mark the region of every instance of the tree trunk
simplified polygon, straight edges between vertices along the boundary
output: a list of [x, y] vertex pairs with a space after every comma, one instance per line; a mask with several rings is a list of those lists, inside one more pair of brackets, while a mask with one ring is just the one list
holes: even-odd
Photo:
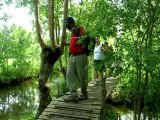
[[51, 100], [50, 90], [48, 84], [47, 85], [48, 79], [50, 75], [53, 70], [53, 66], [58, 59], [61, 55], [60, 49], [58, 48], [54, 48], [55, 50], [53, 51], [53, 47], [56, 47], [52, 44], [52, 49], [50, 47], [46, 47], [44, 43], [44, 41], [41, 36], [41, 29], [39, 21], [39, 17], [38, 8], [39, 1], [37, 0], [35, 0], [35, 14], [36, 24], [36, 28], [37, 32], [38, 40], [42, 49], [41, 57], [41, 61], [39, 77], [39, 106], [36, 116], [37, 119], [38, 117], [47, 106], [50, 102], [52, 99]]
[[60, 53], [60, 49], [58, 48], [55, 49], [55, 51], [54, 53], [50, 47], [46, 47], [46, 48], [42, 50], [41, 57], [41, 64], [39, 76], [39, 87], [38, 85], [39, 91], [39, 106], [36, 117], [37, 119], [38, 117], [44, 110], [51, 101], [52, 99], [50, 93], [50, 89], [48, 83], [48, 79], [53, 70], [53, 68], [55, 63], [61, 55]]
[[[53, 70], [54, 65], [55, 63], [62, 54], [63, 52], [65, 40], [65, 24], [63, 24], [63, 33], [62, 38], [61, 47], [56, 47], [55, 43], [54, 34], [54, 0], [48, 0], [49, 14], [49, 30], [51, 43], [51, 47], [46, 47], [46, 44], [45, 46], [44, 41], [41, 36], [41, 27], [39, 21], [39, 9], [38, 11], [39, 0], [35, 0], [35, 14], [36, 28], [37, 32], [38, 40], [42, 49], [41, 58], [41, 63], [39, 77], [39, 87], [38, 85], [39, 91], [39, 107], [36, 116], [37, 119], [39, 115], [40, 115], [51, 101], [50, 89], [48, 83], [48, 79]], [[64, 17], [65, 19], [67, 14], [68, 8], [68, 0], [65, 0], [64, 9]]]

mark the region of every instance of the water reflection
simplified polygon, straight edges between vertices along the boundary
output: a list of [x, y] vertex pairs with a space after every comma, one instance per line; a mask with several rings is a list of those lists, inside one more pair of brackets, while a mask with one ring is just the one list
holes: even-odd
[[[116, 106], [109, 104], [107, 104], [106, 107], [107, 111], [106, 112], [106, 120], [134, 120], [135, 115], [133, 110], [128, 108], [124, 106]], [[159, 117], [159, 113], [157, 114], [155, 113], [154, 115], [152, 112], [145, 114], [147, 113], [142, 112], [140, 116], [140, 120], [160, 120]]]
[[0, 120], [34, 120], [35, 115], [37, 111], [38, 105], [38, 88], [37, 90], [38, 85], [38, 81], [36, 80], [32, 80], [22, 83], [21, 85], [9, 87], [8, 88], [4, 88], [0, 89]]
[[133, 120], [134, 116], [133, 110], [131, 110], [123, 106], [114, 106], [110, 104], [107, 104], [106, 107], [107, 111], [106, 112], [106, 120]]

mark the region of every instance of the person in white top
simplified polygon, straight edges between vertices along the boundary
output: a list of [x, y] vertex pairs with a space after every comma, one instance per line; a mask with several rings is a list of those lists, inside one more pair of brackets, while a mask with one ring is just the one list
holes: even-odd
[[102, 45], [102, 43], [101, 45], [98, 39], [96, 42], [96, 44], [94, 50], [94, 60], [103, 60], [104, 58], [104, 54], [102, 50], [101, 51]]
[[94, 73], [95, 76], [94, 77], [95, 81], [93, 82], [97, 82], [94, 84], [100, 85], [100, 80], [102, 79], [103, 75], [103, 71], [105, 68], [105, 64], [104, 60], [105, 56], [104, 53], [105, 49], [104, 49], [102, 44], [100, 43], [100, 39], [98, 38], [96, 38], [96, 41], [94, 49], [94, 69], [95, 75]]

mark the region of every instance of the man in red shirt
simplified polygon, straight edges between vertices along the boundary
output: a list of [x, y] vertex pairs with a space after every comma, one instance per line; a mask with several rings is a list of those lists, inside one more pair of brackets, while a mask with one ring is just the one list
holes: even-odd
[[[69, 55], [70, 53], [69, 59], [66, 76], [67, 85], [69, 89], [70, 93], [70, 95], [69, 96], [65, 96], [63, 97], [64, 101], [70, 102], [69, 101], [77, 102], [80, 100], [84, 100], [88, 98], [87, 91], [87, 65], [88, 59], [87, 61], [87, 56], [85, 53], [85, 48], [80, 44], [78, 44], [78, 42], [79, 38], [85, 35], [85, 32], [83, 28], [81, 27], [78, 28], [75, 23], [74, 19], [72, 17], [68, 17], [66, 20], [66, 27], [71, 33], [71, 35], [69, 47]], [[78, 91], [77, 91], [79, 83], [80, 83], [81, 93], [81, 94], [78, 98]]]

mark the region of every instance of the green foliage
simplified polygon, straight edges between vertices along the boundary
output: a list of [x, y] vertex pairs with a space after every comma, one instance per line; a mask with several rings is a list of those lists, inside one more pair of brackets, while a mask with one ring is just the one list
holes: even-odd
[[[104, 38], [106, 38], [110, 36], [116, 36], [117, 32], [117, 28], [116, 26], [118, 21], [117, 18], [117, 12], [115, 8], [111, 3], [112, 2], [101, 0], [93, 0], [92, 2], [86, 1], [78, 5], [79, 4], [74, 4], [74, 5], [70, 7], [69, 11], [69, 15], [73, 16], [77, 19], [76, 20], [80, 26], [84, 26], [87, 32], [93, 36], [98, 36], [98, 35]], [[78, 12], [75, 12], [76, 11]]]
[[[160, 62], [160, 43], [159, 39], [160, 27], [160, 7], [159, 0], [154, 0], [150, 1], [144, 0], [136, 0], [138, 1], [130, 0], [125, 1], [105, 0], [94, 0], [90, 1], [86, 0], [83, 0], [83, 2], [77, 3], [73, 3], [70, 0], [69, 9], [69, 15], [74, 17], [78, 25], [79, 26], [83, 26], [88, 34], [94, 37], [97, 36], [101, 36], [106, 42], [110, 38], [114, 38], [114, 54], [112, 50], [107, 52], [106, 55], [109, 61], [107, 63], [109, 67], [113, 61], [113, 59], [118, 60], [120, 56], [124, 63], [124, 70], [121, 76], [122, 81], [120, 83], [115, 93], [120, 96], [120, 98], [124, 100], [129, 98], [133, 100], [133, 96], [137, 93], [144, 93], [144, 110], [150, 110], [159, 111], [160, 109], [159, 101], [160, 87]], [[38, 48], [36, 44], [32, 40], [32, 34], [26, 34], [26, 32], [20, 29], [13, 27], [10, 29], [7, 28], [0, 32], [0, 41], [2, 45], [0, 48], [1, 52], [0, 65], [0, 79], [4, 80], [17, 77], [26, 76], [33, 74], [37, 65], [39, 61], [38, 56]], [[48, 23], [47, 18], [47, 2], [43, 0], [40, 5], [41, 20], [43, 31], [47, 32], [48, 28], [46, 24]], [[63, 1], [59, 0], [56, 0], [55, 9], [55, 21], [62, 21], [63, 5]], [[26, 5], [30, 3], [32, 7], [33, 2], [29, 0], [26, 1], [20, 0], [17, 6]], [[89, 72], [92, 73], [92, 64], [90, 64], [92, 60], [89, 57]], [[62, 64], [64, 64], [67, 59], [63, 54], [62, 59]], [[60, 64], [55, 64], [54, 68], [59, 68]], [[89, 74], [89, 80], [90, 80], [92, 75]]]
[[160, 84], [160, 80], [155, 80], [157, 81], [151, 81], [153, 82], [149, 83], [149, 86], [147, 92], [148, 94], [145, 95], [145, 97], [144, 101], [145, 105], [146, 105], [144, 109], [148, 110], [146, 111], [151, 111], [151, 110], [155, 112], [156, 112], [160, 111], [160, 106], [159, 108], [160, 104], [159, 102], [160, 100], [159, 94], [160, 90], [160, 86], [159, 88]]
[[88, 56], [89, 55], [93, 54], [95, 43], [95, 38], [88, 35], [84, 36], [80, 36], [78, 42], [78, 44], [81, 44], [84, 49], [85, 47], [85, 52]]
[[[159, 98], [159, 87], [160, 83], [159, 78], [160, 78], [159, 73], [159, 62], [160, 58], [157, 54], [159, 53], [160, 46], [159, 45], [159, 40], [157, 30], [158, 32], [159, 24], [159, 17], [158, 13], [159, 5], [158, 1], [151, 2], [147, 1], [143, 1], [139, 0], [141, 1], [125, 1], [122, 3], [122, 7], [116, 10], [119, 11], [120, 25], [120, 34], [117, 38], [116, 45], [116, 51], [122, 56], [125, 63], [125, 66], [122, 84], [126, 85], [127, 90], [121, 89], [119, 94], [123, 95], [127, 92], [129, 94], [126, 94], [126, 98], [130, 98], [133, 102], [133, 97], [137, 95], [138, 94], [143, 94], [141, 95], [144, 96], [144, 108], [141, 108], [145, 111], [148, 111], [153, 110], [157, 112], [159, 112], [160, 108], [160, 106], [158, 102]], [[136, 103], [139, 99], [140, 98], [136, 98]], [[141, 98], [141, 102], [143, 101], [143, 97], [142, 97]], [[134, 96], [132, 97], [129, 96]]]
[[61, 74], [57, 71], [53, 71], [50, 76], [49, 82], [52, 83], [50, 85], [52, 89], [51, 88], [51, 93], [52, 97], [56, 97], [54, 96], [59, 97], [65, 93], [69, 91], [68, 90], [65, 80], [63, 78], [62, 74]]
[[105, 120], [116, 120], [118, 115], [117, 116], [117, 112], [116, 114], [114, 110], [110, 108], [107, 112], [107, 115], [105, 116], [107, 116]]
[[109, 45], [108, 49], [107, 47], [104, 53], [106, 61], [105, 59], [106, 62], [107, 60], [106, 64], [109, 68], [113, 63], [115, 60], [115, 53], [111, 45], [110, 47]]
[[30, 33], [28, 33], [20, 27], [13, 26], [10, 28], [5, 27], [4, 29], [0, 31], [0, 38], [1, 46], [0, 51], [1, 49], [0, 56], [1, 56], [0, 63], [0, 81], [3, 82], [7, 83], [11, 80], [13, 79], [17, 79], [24, 78], [30, 76], [37, 75], [37, 73], [39, 69], [39, 49], [35, 41], [35, 39], [34, 34]]

